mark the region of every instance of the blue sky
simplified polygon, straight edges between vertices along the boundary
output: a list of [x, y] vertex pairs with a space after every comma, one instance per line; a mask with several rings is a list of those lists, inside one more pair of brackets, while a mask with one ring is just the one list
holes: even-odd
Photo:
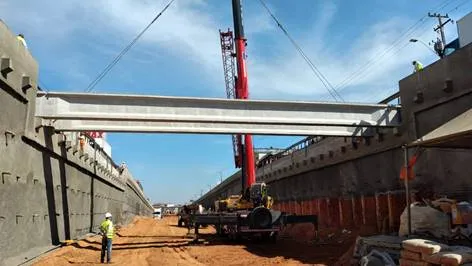
[[[402, 37], [397, 45], [385, 52], [400, 35], [428, 12], [448, 12], [453, 19], [458, 19], [472, 10], [472, 0], [430, 0], [362, 1], [338, 0], [326, 1], [304, 0], [266, 0], [271, 9], [331, 83], [336, 86], [357, 70], [364, 69], [339, 90], [345, 100], [359, 102], [376, 102], [396, 91], [399, 79], [412, 72], [411, 60], [419, 60], [427, 65], [437, 58], [420, 43], [408, 43], [409, 38], [418, 38], [427, 43], [438, 36], [431, 30], [438, 21], [426, 17], [413, 32]], [[66, 1], [4, 0], [0, 2], [0, 16], [14, 32], [24, 33], [31, 51], [40, 64], [40, 85], [51, 91], [69, 91], [82, 92], [95, 77], [142, 29], [163, 7], [167, 1], [157, 0], [97, 0], [93, 1], [71, 0]], [[122, 93], [185, 96], [225, 97], [218, 29], [232, 28], [231, 0], [177, 0], [107, 76], [95, 88], [94, 92]], [[113, 157], [117, 162], [125, 161], [136, 178], [142, 181], [146, 194], [155, 202], [184, 202], [215, 185], [221, 176], [226, 176], [234, 172], [231, 142], [229, 136], [208, 135], [126, 134], [108, 134], [108, 140], [112, 146]], [[244, 0], [244, 22], [248, 45], [248, 70], [251, 98], [270, 99], [333, 101], [323, 87], [258, 2]], [[255, 137], [255, 147], [285, 147], [299, 138], [293, 137]], [[456, 24], [449, 24], [446, 28], [448, 42], [456, 37]]]

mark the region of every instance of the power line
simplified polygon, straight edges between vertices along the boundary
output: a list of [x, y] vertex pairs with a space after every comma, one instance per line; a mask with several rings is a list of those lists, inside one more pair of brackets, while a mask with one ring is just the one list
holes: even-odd
[[290, 41], [306, 62], [309, 66], [314, 74], [315, 74], [325, 87], [331, 96], [338, 102], [338, 98], [344, 102], [344, 100], [341, 96], [327, 79], [310, 59], [304, 52], [303, 50], [290, 35], [283, 25], [279, 21], [271, 11], [268, 7], [263, 0], [259, 1], [276, 23], [277, 25]]
[[380, 59], [391, 51], [399, 44], [402, 39], [401, 38], [403, 37], [411, 31], [414, 32], [414, 29], [425, 19], [423, 18], [419, 20], [399, 36], [397, 40], [394, 41], [390, 47], [385, 50], [380, 54], [378, 54], [370, 58], [368, 62], [353, 72], [346, 78], [337, 85], [336, 88], [341, 90], [344, 88], [357, 77], [365, 71], [370, 68], [370, 66], [376, 63]]
[[45, 83], [44, 84], [44, 80], [38, 79], [40, 85], [42, 86], [39, 88], [47, 93], [49, 93], [49, 91]]
[[451, 13], [453, 11], [457, 10], [457, 9], [465, 4], [471, 0], [466, 0], [462, 2], [452, 9], [447, 12], [447, 13]]
[[336, 88], [342, 90], [347, 87], [351, 83], [358, 78], [366, 71], [379, 62], [385, 56], [391, 52], [394, 51], [403, 40], [403, 37], [407, 36], [411, 36], [414, 32], [426, 22], [425, 17], [419, 20], [409, 28], [400, 35], [392, 44], [392, 45], [385, 50], [381, 53], [374, 56], [364, 65], [355, 71], [349, 76], [342, 81]]
[[[364, 65], [359, 68], [338, 84], [336, 87], [340, 91], [347, 87], [353, 81], [360, 77], [360, 75], [378, 62], [380, 62], [381, 57], [382, 58], [393, 50], [403, 41], [405, 36], [411, 36], [415, 32], [423, 25], [427, 22], [426, 18], [429, 16], [425, 15], [422, 17], [412, 25], [400, 34], [389, 47], [380, 54], [375, 55]], [[440, 10], [444, 8], [455, 0], [446, 0], [432, 9], [438, 9]], [[404, 48], [407, 45], [404, 45], [400, 50]]]
[[[365, 78], [371, 74], [373, 73], [371, 72], [367, 72], [366, 74], [366, 71], [371, 69], [371, 68], [376, 66], [376, 64], [381, 61], [377, 61], [367, 65], [355, 76], [351, 77], [348, 81], [343, 87], [337, 89], [340, 91], [342, 91], [346, 89], [350, 84], [350, 83], [359, 78]], [[381, 57], [385, 55], [389, 52], [391, 52], [389, 56], [387, 57], [392, 57], [398, 54], [410, 44], [409, 41], [405, 40], [404, 41], [403, 45], [399, 46], [401, 42], [398, 43], [396, 47], [393, 47], [396, 49], [391, 49], [387, 52], [382, 54]], [[426, 31], [427, 26], [426, 26], [422, 28], [422, 31]], [[424, 33], [418, 36], [419, 37], [420, 37], [425, 34]]]
[[132, 47], [139, 39], [151, 26], [168, 8], [175, 0], [171, 0], [164, 8], [161, 12], [157, 14], [151, 22], [133, 39], [131, 43], [127, 46], [115, 57], [113, 61], [108, 64], [105, 68], [88, 86], [85, 90], [87, 92], [91, 92], [94, 88], [108, 73], [119, 61]]
[[[362, 67], [353, 73], [347, 78], [340, 83], [337, 87], [338, 89], [342, 90], [347, 87], [350, 83], [358, 78], [363, 73], [378, 62], [382, 57], [386, 55], [391, 51], [397, 46], [398, 46], [405, 36], [409, 35], [410, 37], [420, 27], [426, 23], [427, 14], [421, 18], [400, 35], [392, 44], [389, 48], [387, 48], [381, 55], [374, 56]], [[439, 9], [439, 10], [444, 8], [448, 5], [455, 0], [446, 0], [439, 5], [432, 9]], [[407, 45], [405, 45], [391, 55], [397, 54], [399, 50], [403, 49]]]

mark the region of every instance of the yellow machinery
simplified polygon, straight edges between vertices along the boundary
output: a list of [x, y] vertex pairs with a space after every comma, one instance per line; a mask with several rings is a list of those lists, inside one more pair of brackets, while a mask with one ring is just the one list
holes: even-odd
[[214, 225], [218, 235], [224, 235], [234, 239], [238, 239], [242, 237], [260, 237], [263, 239], [275, 241], [278, 233], [285, 225], [297, 223], [312, 223], [316, 233], [318, 224], [316, 215], [300, 215], [290, 214], [275, 210], [272, 210], [273, 200], [267, 193], [267, 187], [265, 183], [255, 183], [242, 195], [234, 195], [222, 200], [215, 201], [215, 212], [204, 213], [195, 215], [195, 238], [198, 239], [198, 228], [201, 226]]
[[256, 207], [263, 206], [269, 209], [273, 206], [273, 199], [268, 195], [267, 191], [267, 187], [265, 183], [254, 183], [250, 189], [250, 198], [245, 197], [242, 195], [232, 195], [226, 199], [215, 201], [215, 210], [218, 212], [230, 211], [229, 212], [241, 210], [248, 210], [253, 209]]

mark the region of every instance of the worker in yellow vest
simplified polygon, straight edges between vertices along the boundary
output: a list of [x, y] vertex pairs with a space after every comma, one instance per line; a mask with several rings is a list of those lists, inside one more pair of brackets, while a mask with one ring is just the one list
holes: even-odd
[[28, 48], [23, 34], [18, 34], [17, 37], [18, 41], [23, 44], [24, 47], [27, 48]]
[[105, 220], [101, 223], [100, 227], [100, 231], [102, 235], [102, 239], [101, 258], [101, 263], [104, 263], [105, 253], [107, 253], [107, 263], [111, 263], [112, 240], [114, 235], [114, 226], [112, 220], [111, 222], [112, 217], [111, 213], [107, 212], [105, 215]]
[[413, 61], [412, 63], [414, 67], [415, 72], [418, 72], [422, 70], [423, 68], [422, 62], [421, 64], [419, 61]]

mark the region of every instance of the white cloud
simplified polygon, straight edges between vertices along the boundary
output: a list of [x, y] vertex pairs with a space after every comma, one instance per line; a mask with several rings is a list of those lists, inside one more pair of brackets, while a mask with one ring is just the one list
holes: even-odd
[[[342, 46], [331, 47], [329, 41], [330, 33], [329, 28], [337, 8], [329, 7], [330, 12], [322, 11], [327, 15], [314, 22], [315, 27], [313, 31], [306, 33], [307, 38], [296, 40], [309, 56], [318, 68], [330, 82], [335, 87], [356, 70], [366, 65], [374, 57], [374, 63], [367, 70], [355, 76], [341, 94], [347, 100], [361, 101], [376, 91], [378, 98], [369, 97], [371, 101], [376, 101], [394, 91], [391, 87], [399, 81], [402, 77], [412, 72], [411, 61], [417, 59], [425, 59], [426, 63], [435, 57], [424, 47], [409, 43], [407, 37], [382, 58], [377, 57], [386, 51], [401, 32], [412, 22], [403, 18], [392, 18], [365, 28], [364, 33], [352, 40], [346, 40]], [[313, 73], [305, 62], [281, 33], [279, 34], [286, 40], [284, 45], [291, 47], [278, 56], [267, 58], [255, 57], [249, 64], [252, 97], [259, 98], [272, 98], [283, 97], [287, 98], [328, 100], [332, 101], [323, 85]], [[356, 94], [352, 93], [351, 89], [357, 89]]]
[[244, 19], [243, 23], [245, 27], [245, 34], [248, 35], [252, 35], [262, 33], [274, 32], [273, 31], [277, 30], [275, 25], [274, 25], [272, 20], [270, 17], [265, 15], [265, 13], [259, 13], [251, 12], [251, 13], [244, 17]]
[[[48, 60], [53, 67], [48, 71], [54, 71], [67, 65], [69, 78], [91, 80], [85, 73], [91, 67], [90, 73], [97, 73], [106, 62], [102, 62], [105, 57], [109, 60], [143, 28], [167, 2], [163, 0], [153, 1], [117, 0], [97, 0], [84, 5], [83, 1], [76, 0], [62, 1], [44, 1], [25, 0], [2, 3], [0, 15], [9, 24], [14, 25], [14, 30], [25, 32], [28, 39], [41, 41], [41, 48], [50, 54]], [[213, 80], [211, 87], [223, 88], [218, 29], [231, 22], [230, 18], [224, 22], [218, 21], [218, 16], [208, 12], [211, 1], [197, 0], [193, 1], [177, 1], [140, 40], [139, 55], [134, 60], [141, 63], [156, 60], [163, 54], [172, 54], [174, 58], [181, 60], [183, 67], [189, 67]], [[261, 34], [275, 36], [277, 41], [270, 46], [278, 52], [273, 56], [262, 55], [261, 51], [251, 50], [248, 64], [251, 98], [311, 99], [328, 100], [326, 90], [263, 9], [257, 13], [250, 13], [245, 18], [246, 31], [250, 43], [261, 40], [255, 36]], [[358, 67], [366, 64], [371, 58], [387, 48], [400, 32], [413, 22], [401, 17], [393, 18], [365, 27], [364, 33], [352, 40], [343, 40], [342, 45], [337, 44], [334, 49], [329, 41], [332, 36], [333, 23], [337, 22], [337, 6], [332, 2], [325, 2], [318, 11], [317, 21], [308, 21], [308, 29], [302, 36], [299, 29], [296, 38], [305, 51], [334, 86], [338, 84]], [[347, 99], [364, 99], [374, 91], [392, 87], [404, 75], [411, 72], [411, 59], [432, 60], [431, 52], [417, 44], [410, 44], [394, 56], [386, 57], [379, 63], [352, 81], [343, 93]], [[83, 47], [100, 53], [103, 57], [96, 59], [87, 58], [87, 51]], [[80, 41], [81, 33], [86, 32], [97, 39]]]
[[[175, 1], [173, 5], [159, 19], [149, 30], [143, 37], [142, 41], [151, 44], [157, 44], [169, 51], [180, 54], [191, 60], [200, 63], [209, 70], [214, 70], [222, 64], [219, 61], [220, 57], [219, 50], [219, 39], [216, 22], [209, 14], [205, 13], [205, 2], [201, 1]], [[108, 0], [97, 1], [97, 8], [101, 11], [102, 15], [101, 20], [112, 30], [120, 32], [129, 38], [134, 37], [162, 8], [167, 1], [159, 1], [155, 2], [126, 0], [121, 1], [116, 5], [116, 1]], [[106, 8], [111, 6], [114, 8]]]
[[[13, 31], [24, 32], [28, 41], [35, 42], [37, 50], [41, 50], [41, 54], [48, 54], [48, 65], [55, 65], [62, 69], [67, 66], [71, 73], [79, 73], [81, 68], [95, 74], [138, 34], [165, 5], [169, 1], [102, 0], [90, 1], [85, 5], [83, 1], [74, 0], [62, 1], [45, 1], [23, 0], [3, 4], [0, 15], [9, 25], [14, 25]], [[218, 23], [206, 10], [207, 6], [206, 1], [198, 0], [191, 1], [176, 1], [157, 21], [139, 41], [140, 54], [144, 50], [149, 56], [138, 60], [157, 58], [164, 53], [182, 61], [184, 65], [194, 67], [197, 72], [222, 74], [218, 30]], [[98, 53], [101, 57], [91, 58], [90, 53]], [[85, 32], [89, 38], [86, 40], [81, 39]], [[81, 62], [77, 62], [76, 58], [81, 58]], [[74, 79], [73, 75], [67, 78]], [[92, 80], [91, 75], [87, 80]], [[133, 52], [137, 52], [135, 46]]]

